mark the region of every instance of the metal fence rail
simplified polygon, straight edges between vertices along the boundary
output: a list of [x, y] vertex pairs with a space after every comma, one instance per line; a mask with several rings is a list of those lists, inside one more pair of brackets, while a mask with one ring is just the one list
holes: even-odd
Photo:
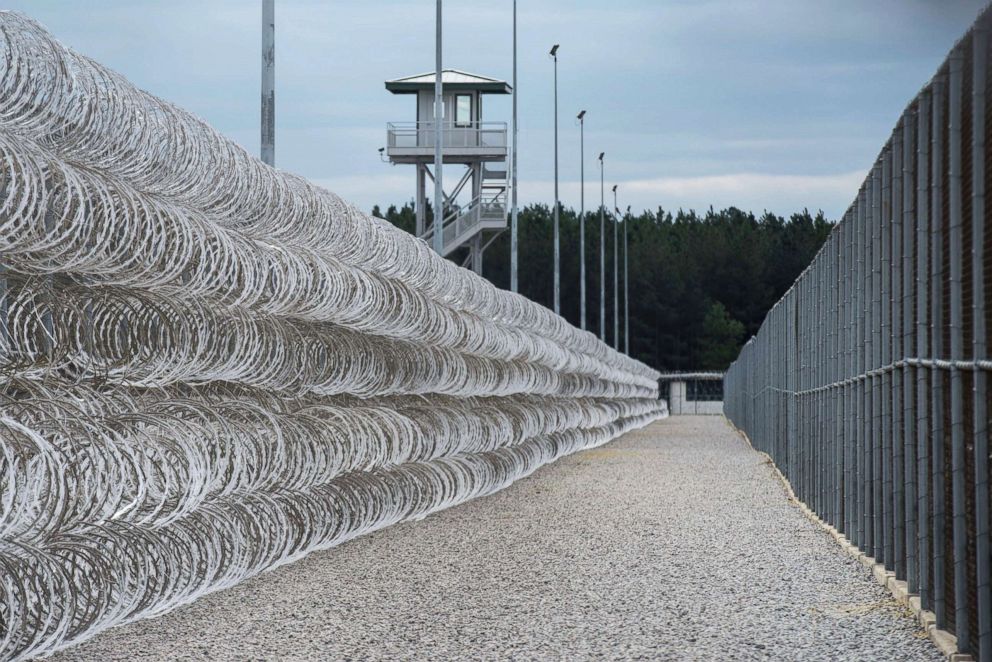
[[989, 409], [987, 329], [991, 310], [987, 292], [992, 272], [986, 198], [992, 154], [988, 145], [989, 11], [985, 12], [950, 54], [931, 81], [907, 107], [855, 199], [813, 262], [769, 313], [757, 335], [749, 341], [725, 376], [725, 414], [777, 463], [803, 501], [920, 596], [922, 607], [935, 613], [938, 627], [954, 633], [960, 650], [992, 661], [992, 598], [990, 594], [988, 413]]

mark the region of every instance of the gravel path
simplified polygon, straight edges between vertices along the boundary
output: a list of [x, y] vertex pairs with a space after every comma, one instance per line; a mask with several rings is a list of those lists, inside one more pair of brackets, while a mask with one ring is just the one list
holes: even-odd
[[939, 660], [943, 659], [910, 618], [854, 559], [789, 503], [772, 471], [720, 417], [673, 417], [599, 448], [566, 458], [503, 491], [413, 523], [402, 524], [309, 557], [164, 616], [112, 630], [54, 658], [62, 660], [191, 659], [204, 660], [263, 659], [638, 659]]

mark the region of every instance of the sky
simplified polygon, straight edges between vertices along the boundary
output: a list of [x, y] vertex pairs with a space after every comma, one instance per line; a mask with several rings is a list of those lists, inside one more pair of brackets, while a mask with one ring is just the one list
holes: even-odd
[[[606, 185], [619, 184], [619, 204], [635, 210], [737, 208], [786, 215], [807, 208], [835, 219], [843, 213], [904, 108], [932, 74], [984, 5], [982, 0], [518, 0], [520, 191], [521, 203], [553, 201], [553, 65], [547, 50], [559, 42], [559, 139], [561, 200], [567, 207], [580, 205], [579, 110], [586, 109], [586, 207], [598, 203], [598, 152], [605, 151]], [[434, 0], [276, 0], [276, 166], [302, 175], [366, 209], [409, 201], [415, 193], [414, 167], [383, 164], [376, 149], [385, 144], [386, 122], [415, 120], [413, 97], [389, 95], [383, 81], [434, 70]], [[37, 19], [66, 45], [122, 73], [139, 87], [190, 110], [256, 155], [259, 147], [261, 0], [9, 0], [2, 5]], [[512, 76], [512, 0], [447, 0], [444, 15], [444, 66], [509, 80]], [[486, 121], [510, 120], [510, 97], [490, 97], [483, 108]]]

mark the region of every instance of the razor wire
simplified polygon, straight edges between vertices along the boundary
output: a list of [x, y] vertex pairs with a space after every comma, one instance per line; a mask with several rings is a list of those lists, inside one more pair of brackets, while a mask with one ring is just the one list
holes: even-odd
[[136, 88], [121, 76], [57, 43], [40, 25], [14, 12], [0, 15], [0, 658], [42, 656], [119, 624], [155, 616], [319, 549], [495, 491], [566, 454], [604, 443], [668, 414], [657, 396], [657, 373], [519, 295], [503, 291], [435, 254], [421, 241], [357, 209], [300, 177], [269, 168], [191, 114]]

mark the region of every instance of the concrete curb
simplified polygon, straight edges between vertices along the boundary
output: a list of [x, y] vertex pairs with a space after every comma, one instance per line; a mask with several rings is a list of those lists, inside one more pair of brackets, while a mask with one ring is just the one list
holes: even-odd
[[883, 564], [875, 562], [874, 558], [868, 556], [832, 526], [824, 521], [802, 501], [797, 498], [790, 483], [767, 453], [755, 449], [747, 434], [735, 426], [727, 419], [728, 424], [742, 437], [755, 452], [765, 457], [786, 491], [787, 496], [809, 520], [823, 528], [835, 539], [842, 549], [871, 571], [877, 582], [889, 590], [897, 601], [912, 612], [933, 643], [949, 662], [976, 662], [970, 654], [958, 652], [956, 644], [956, 637], [951, 633], [936, 626], [935, 614], [931, 611], [923, 610], [918, 595], [908, 593], [906, 582], [897, 580], [894, 573], [887, 570]]

